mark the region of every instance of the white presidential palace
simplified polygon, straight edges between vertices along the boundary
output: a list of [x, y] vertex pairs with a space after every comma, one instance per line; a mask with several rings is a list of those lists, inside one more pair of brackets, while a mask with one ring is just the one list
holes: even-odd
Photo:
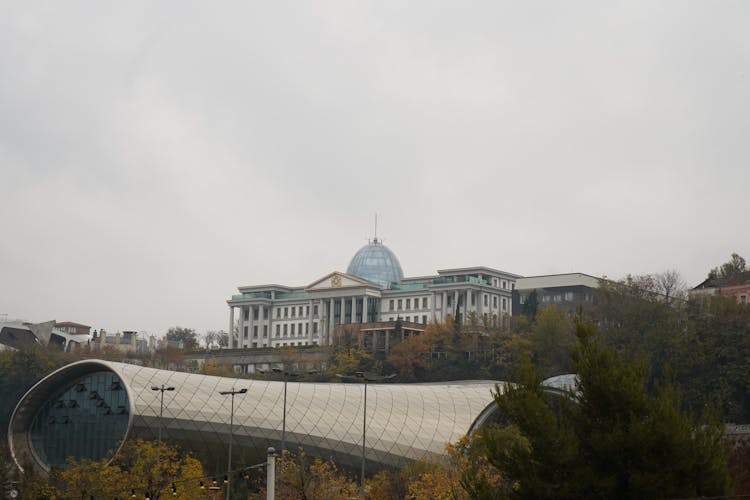
[[230, 331], [235, 332], [230, 337], [230, 348], [241, 348], [328, 345], [332, 343], [334, 329], [339, 325], [376, 323], [401, 321], [411, 325], [425, 325], [432, 320], [441, 321], [450, 315], [462, 322], [474, 317], [478, 322], [499, 324], [512, 314], [511, 295], [518, 275], [486, 267], [474, 267], [440, 270], [434, 276], [404, 277], [402, 268], [395, 254], [376, 237], [358, 251], [351, 260], [345, 273], [336, 271], [329, 273], [306, 286], [254, 285], [238, 287], [240, 293], [228, 299]]

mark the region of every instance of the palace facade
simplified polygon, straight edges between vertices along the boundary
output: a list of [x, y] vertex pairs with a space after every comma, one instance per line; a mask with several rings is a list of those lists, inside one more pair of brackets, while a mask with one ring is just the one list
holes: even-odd
[[357, 252], [351, 260], [345, 273], [336, 271], [329, 273], [306, 286], [258, 285], [243, 286], [227, 302], [229, 308], [230, 348], [278, 347], [287, 346], [328, 345], [332, 343], [334, 329], [338, 325], [395, 321], [400, 318], [404, 322], [426, 325], [430, 321], [443, 321], [450, 315], [460, 322], [472, 318], [485, 324], [501, 324], [512, 315], [512, 293], [519, 275], [487, 267], [474, 267], [440, 270], [433, 276], [405, 277], [396, 255], [378, 239], [374, 239]]

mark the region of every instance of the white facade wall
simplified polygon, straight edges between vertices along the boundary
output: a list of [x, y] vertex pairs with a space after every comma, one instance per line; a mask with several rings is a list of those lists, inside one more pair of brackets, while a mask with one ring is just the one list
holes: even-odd
[[[229, 300], [231, 326], [237, 329], [237, 336], [231, 339], [230, 347], [271, 347], [325, 345], [329, 343], [335, 324], [374, 321], [394, 321], [400, 317], [402, 321], [426, 324], [432, 320], [443, 321], [449, 315], [454, 315], [459, 301], [463, 323], [473, 315], [478, 323], [501, 324], [502, 317], [512, 315], [511, 294], [518, 276], [486, 268], [466, 268], [456, 270], [440, 271], [438, 276], [404, 279], [403, 289], [385, 289], [359, 278], [341, 273], [331, 273], [307, 287], [290, 288], [274, 285], [240, 288], [244, 293]], [[327, 317], [342, 309], [361, 311], [366, 301], [369, 310], [373, 300], [378, 304], [373, 317], [362, 317], [362, 313]], [[283, 299], [283, 294], [297, 296]]]

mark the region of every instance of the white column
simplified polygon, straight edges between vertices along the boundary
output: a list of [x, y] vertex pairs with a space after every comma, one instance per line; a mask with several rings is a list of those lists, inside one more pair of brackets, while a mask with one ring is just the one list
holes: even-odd
[[340, 302], [340, 308], [341, 306], [340, 315], [340, 324], [345, 324], [345, 306], [346, 302], [345, 297], [341, 297]]
[[263, 331], [265, 323], [264, 319], [265, 309], [263, 305], [259, 303], [259, 331], [258, 344], [261, 348], [264, 344], [263, 335]]
[[357, 298], [356, 296], [352, 296], [351, 300], [352, 310], [351, 323], [356, 323], [356, 312]]
[[235, 348], [233, 331], [234, 325], [234, 306], [230, 306], [229, 331], [228, 330], [229, 337], [229, 348]]
[[448, 314], [447, 301], [447, 292], [443, 292], [442, 297], [442, 302], [441, 307], [443, 319], [445, 319], [446, 315]]
[[309, 344], [312, 344], [313, 328], [313, 302], [311, 298], [308, 302], [308, 319], [307, 334], [306, 336]]
[[323, 299], [319, 299], [318, 304], [319, 308], [318, 313], [318, 317], [319, 325], [318, 329], [319, 341], [319, 345], [326, 345], [325, 341], [327, 333], [328, 323], [326, 315], [325, 305], [325, 301]]
[[363, 297], [363, 304], [362, 323], [366, 323], [367, 322], [368, 310], [368, 298], [366, 294]]
[[328, 309], [326, 331], [327, 329], [327, 341], [330, 346], [333, 342], [333, 329], [335, 320], [335, 316], [334, 299], [330, 298], [332, 299], [328, 299]]
[[238, 333], [238, 342], [237, 340], [238, 347], [244, 347], [244, 328], [245, 324], [244, 320], [245, 314], [245, 310], [246, 306], [240, 306], [240, 313]]
[[436, 318], [436, 294], [433, 292], [430, 297], [431, 303], [431, 316], [430, 321], [434, 321]]

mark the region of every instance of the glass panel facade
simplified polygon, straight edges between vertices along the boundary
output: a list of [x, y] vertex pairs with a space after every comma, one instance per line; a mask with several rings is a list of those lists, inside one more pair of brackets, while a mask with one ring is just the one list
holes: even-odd
[[378, 242], [373, 242], [360, 249], [352, 259], [347, 269], [347, 274], [357, 276], [379, 285], [383, 288], [389, 289], [395, 283], [400, 283], [403, 278], [403, 273], [399, 261], [390, 249]]
[[101, 371], [84, 377], [67, 386], [55, 397], [47, 401], [38, 412], [31, 426], [30, 437], [32, 447], [39, 460], [49, 466], [65, 467], [68, 455], [78, 459], [84, 458], [99, 460], [108, 456], [109, 452], [116, 450], [126, 433], [128, 424], [129, 403], [123, 383], [115, 373]]

